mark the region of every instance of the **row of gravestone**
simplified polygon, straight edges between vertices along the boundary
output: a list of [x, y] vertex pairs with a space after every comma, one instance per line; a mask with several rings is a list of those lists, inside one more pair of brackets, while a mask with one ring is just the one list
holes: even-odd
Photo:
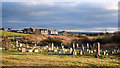
[[[55, 49], [54, 44], [53, 42], [51, 46], [53, 46], [51, 48], [47, 46], [43, 48], [45, 49], [44, 50], [48, 49], [48, 51], [53, 50], [54, 50], [55, 54], [65, 53], [67, 51], [63, 50], [65, 49], [63, 45], [61, 44], [62, 51], [58, 51], [60, 52], [56, 51], [60, 48], [56, 47]], [[96, 55], [100, 55], [100, 43], [98, 43], [97, 48], [97, 49], [93, 51], [91, 50], [92, 46], [91, 45], [89, 46], [88, 42], [87, 45], [87, 49], [88, 47], [87, 52], [89, 53], [93, 53], [93, 52], [98, 54]], [[73, 42], [73, 48], [74, 49], [70, 48], [69, 53], [72, 53], [74, 55], [78, 54], [75, 50], [75, 44]], [[38, 49], [32, 50], [34, 49], [29, 49], [28, 52], [42, 52], [41, 48], [40, 50]], [[81, 49], [79, 52], [80, 55], [85, 54], [84, 51], [84, 45], [82, 45], [81, 47], [82, 51]], [[114, 54], [118, 52], [119, 52], [119, 50], [115, 50], [115, 49], [110, 53]], [[108, 55], [108, 52], [107, 51], [103, 51], [103, 55]], [[26, 52], [25, 49], [26, 48], [21, 48], [21, 52]], [[18, 46], [18, 41], [16, 41], [16, 46]], [[22, 47], [22, 44], [20, 44], [20, 47]], [[29, 48], [29, 46], [26, 47]], [[77, 46], [78, 48], [78, 43]], [[95, 44], [94, 43], [94, 45], [95, 45]], [[19, 50], [20, 50], [20, 49], [19, 48]]]

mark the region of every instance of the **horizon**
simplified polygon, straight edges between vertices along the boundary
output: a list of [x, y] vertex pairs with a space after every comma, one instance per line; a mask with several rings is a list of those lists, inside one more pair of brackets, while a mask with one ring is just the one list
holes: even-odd
[[103, 32], [104, 30], [108, 30], [106, 31], [110, 32], [118, 31], [118, 24], [117, 20], [118, 12], [117, 2], [112, 2], [111, 4], [111, 0], [109, 2], [105, 2], [101, 1], [99, 3], [97, 2], [86, 1], [74, 2], [47, 2], [43, 3], [39, 2], [4, 2], [3, 1], [2, 6], [2, 26], [4, 28], [21, 29], [25, 27], [31, 27], [35, 28], [39, 27], [40, 28], [51, 29], [68, 31], [77, 32]]

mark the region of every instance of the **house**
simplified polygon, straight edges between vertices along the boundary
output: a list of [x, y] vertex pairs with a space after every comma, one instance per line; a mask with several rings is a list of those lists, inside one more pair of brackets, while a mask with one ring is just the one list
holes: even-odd
[[36, 28], [34, 32], [36, 34], [48, 34], [48, 30], [46, 29], [42, 29]]
[[48, 34], [53, 35], [58, 35], [58, 31], [56, 30], [48, 30]]
[[34, 29], [30, 27], [31, 28], [25, 28], [23, 29], [23, 33], [27, 33], [31, 34], [34, 33], [35, 29]]
[[60, 35], [69, 34], [65, 31], [60, 31], [59, 30], [58, 35]]

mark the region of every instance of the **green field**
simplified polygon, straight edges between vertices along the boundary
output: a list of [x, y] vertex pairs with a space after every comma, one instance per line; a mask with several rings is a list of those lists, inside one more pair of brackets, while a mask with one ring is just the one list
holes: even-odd
[[16, 37], [19, 37], [23, 35], [27, 35], [29, 34], [19, 33], [12, 32], [2, 31], [0, 29], [0, 33], [2, 33], [2, 35], [7, 35], [9, 37], [14, 37], [12, 36]]
[[79, 55], [75, 56], [71, 55], [67, 54], [69, 55], [61, 54], [63, 55], [56, 55], [52, 52], [44, 52], [34, 53], [30, 53], [24, 52], [26, 53], [18, 52], [17, 49], [12, 49], [11, 51], [3, 50], [2, 53], [2, 62], [3, 62], [2, 66], [53, 66], [51, 67], [56, 66], [76, 66], [74, 67], [78, 66], [77, 67], [81, 66], [92, 67], [98, 67], [102, 66], [103, 68], [103, 66], [112, 67], [118, 67], [116, 68], [120, 67], [120, 60], [119, 62], [120, 57], [118, 56], [113, 55], [107, 56], [96, 58], [95, 59], [94, 55]]

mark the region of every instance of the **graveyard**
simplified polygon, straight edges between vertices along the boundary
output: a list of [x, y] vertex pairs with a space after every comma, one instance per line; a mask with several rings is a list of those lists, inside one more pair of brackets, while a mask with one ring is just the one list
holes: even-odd
[[[38, 39], [40, 39], [39, 37], [37, 40], [31, 43], [22, 41], [24, 40], [17, 37], [12, 38], [5, 36], [1, 39], [5, 40], [1, 43], [3, 43], [1, 50], [2, 50], [2, 66], [49, 66], [53, 67], [58, 66], [70, 66], [77, 67], [81, 66], [86, 67], [120, 67], [120, 49], [117, 47], [113, 48], [109, 47], [103, 47], [101, 43], [100, 42], [96, 42], [92, 44], [88, 43], [71, 42], [71, 44], [69, 44], [69, 47], [65, 47], [67, 46], [63, 43], [61, 42], [57, 42], [60, 40], [55, 41], [56, 39], [53, 41], [51, 41], [45, 40], [41, 42], [47, 41], [45, 42], [49, 42], [49, 44], [44, 44], [46, 43], [39, 45], [38, 43]], [[52, 40], [54, 39], [49, 39]], [[65, 41], [68, 42], [70, 41]], [[11, 38], [11, 42], [10, 40]], [[60, 45], [57, 45], [58, 44]]]

